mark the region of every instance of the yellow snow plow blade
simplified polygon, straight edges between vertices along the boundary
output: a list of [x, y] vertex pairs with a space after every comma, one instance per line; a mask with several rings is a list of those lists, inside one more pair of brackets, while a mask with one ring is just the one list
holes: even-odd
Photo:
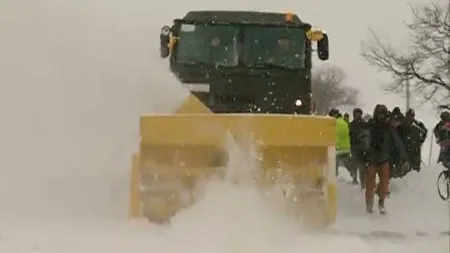
[[[226, 138], [231, 138], [239, 147], [252, 147], [257, 155], [253, 157], [259, 171], [255, 179], [257, 187], [269, 187], [277, 181], [281, 169], [283, 176], [288, 176], [291, 186], [295, 186], [285, 201], [293, 203], [288, 205], [291, 211], [297, 212], [307, 226], [322, 227], [329, 225], [335, 221], [336, 213], [335, 148], [335, 120], [327, 117], [273, 114], [213, 114], [191, 95], [186, 104], [182, 106], [176, 115], [142, 115], [140, 121], [140, 133], [141, 137], [140, 152], [133, 157], [130, 212], [130, 218], [144, 217], [151, 222], [159, 223], [167, 221], [180, 210], [195, 203], [196, 199], [193, 193], [197, 182], [212, 175], [219, 175], [222, 168], [227, 166], [229, 156]], [[199, 112], [189, 114], [189, 111]]]

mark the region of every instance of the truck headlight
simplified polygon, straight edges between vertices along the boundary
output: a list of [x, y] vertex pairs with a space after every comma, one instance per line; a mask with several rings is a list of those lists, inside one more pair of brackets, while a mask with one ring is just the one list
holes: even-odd
[[298, 107], [302, 105], [302, 101], [300, 99], [296, 99], [295, 101], [295, 105]]

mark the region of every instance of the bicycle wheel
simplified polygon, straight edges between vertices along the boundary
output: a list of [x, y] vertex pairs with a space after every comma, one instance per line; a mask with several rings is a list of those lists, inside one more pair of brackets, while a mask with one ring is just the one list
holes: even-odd
[[438, 175], [437, 186], [438, 193], [441, 199], [445, 201], [450, 200], [450, 179], [448, 175], [449, 172], [443, 171]]

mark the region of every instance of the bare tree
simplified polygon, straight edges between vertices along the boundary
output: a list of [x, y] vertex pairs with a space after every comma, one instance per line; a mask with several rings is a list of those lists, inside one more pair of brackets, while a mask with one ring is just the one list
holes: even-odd
[[450, 107], [450, 30], [449, 3], [444, 3], [437, 0], [425, 5], [419, 5], [411, 6], [413, 17], [412, 21], [406, 24], [411, 40], [411, 44], [407, 47], [402, 48], [403, 50], [393, 48], [389, 43], [382, 42], [372, 29], [371, 31], [371, 38], [363, 44], [362, 55], [371, 65], [375, 66], [380, 70], [391, 74], [393, 82], [385, 87], [386, 90], [396, 93], [403, 93], [408, 84], [412, 93], [424, 102], [430, 101], [439, 108]]
[[354, 106], [358, 104], [358, 99], [359, 91], [356, 89], [345, 84], [346, 74], [342, 68], [335, 66], [327, 66], [329, 67], [318, 68], [312, 75], [312, 98], [315, 104], [316, 113], [325, 114], [332, 108], [343, 106]]

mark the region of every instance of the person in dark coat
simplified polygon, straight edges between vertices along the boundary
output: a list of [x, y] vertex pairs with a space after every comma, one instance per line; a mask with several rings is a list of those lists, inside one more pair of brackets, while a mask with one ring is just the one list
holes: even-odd
[[406, 130], [404, 126], [405, 120], [406, 120], [405, 116], [401, 111], [399, 107], [395, 107], [390, 114], [390, 119], [391, 123], [396, 125], [396, 131], [398, 135], [401, 139], [403, 142], [406, 138], [407, 134], [406, 135]]
[[407, 151], [409, 130], [407, 127], [405, 115], [404, 116], [399, 107], [395, 107], [392, 111], [388, 117], [391, 125], [394, 126], [394, 131], [391, 132], [391, 142], [390, 149], [391, 147], [390, 166], [390, 178], [396, 178], [405, 176], [412, 169], [410, 169], [408, 153]]
[[[385, 200], [389, 192], [390, 169], [389, 164], [391, 153], [392, 132], [395, 131], [394, 127], [391, 123], [388, 110], [385, 105], [377, 104], [374, 110], [373, 117], [368, 123], [368, 126], [370, 135], [369, 150], [369, 165], [366, 171], [365, 178], [365, 192], [366, 208], [367, 212], [372, 213], [373, 211], [373, 207], [375, 188], [378, 189], [378, 198], [379, 196], [378, 206], [381, 214], [386, 213]], [[379, 177], [379, 183], [378, 187], [376, 185], [376, 173]]]
[[436, 142], [438, 143], [444, 139], [445, 139], [446, 135], [446, 129], [442, 127], [449, 122], [450, 122], [450, 112], [448, 111], [443, 111], [440, 115], [440, 119], [441, 119], [436, 125], [433, 130], [434, 136], [435, 134]]
[[428, 131], [424, 124], [419, 120], [415, 119], [415, 113], [413, 109], [409, 109], [405, 115], [405, 128], [407, 128], [407, 145], [408, 159], [412, 169], [418, 172], [421, 170], [421, 150], [422, 146], [426, 139]]
[[359, 174], [359, 181], [363, 190], [365, 187], [364, 178], [365, 170], [367, 166], [368, 162], [369, 138], [369, 131], [367, 122], [362, 118], [364, 112], [359, 108], [355, 108], [353, 111], [353, 120], [349, 124], [349, 131], [351, 150], [351, 161], [352, 171], [351, 175], [353, 179], [353, 183], [356, 184], [358, 183], [357, 174]]
[[441, 113], [440, 117], [441, 119], [434, 128], [433, 130], [436, 140], [440, 147], [440, 151], [437, 163], [441, 163], [445, 166], [444, 167], [450, 170], [450, 112], [446, 111], [445, 111]]

